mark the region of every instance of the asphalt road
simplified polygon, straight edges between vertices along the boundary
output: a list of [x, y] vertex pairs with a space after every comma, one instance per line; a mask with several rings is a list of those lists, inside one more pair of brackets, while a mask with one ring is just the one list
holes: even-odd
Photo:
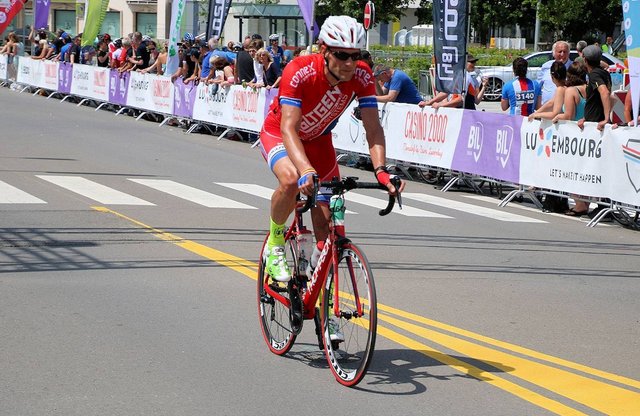
[[[309, 324], [287, 358], [269, 353], [258, 326], [255, 286], [255, 264], [268, 221], [268, 193], [276, 184], [257, 150], [244, 143], [225, 140], [202, 134], [185, 135], [182, 130], [38, 96], [17, 93], [0, 89], [0, 353], [0, 415], [226, 415], [337, 414], [451, 415], [640, 414], [640, 270], [638, 233], [610, 224], [587, 229], [586, 221], [540, 212], [518, 203], [498, 209], [497, 199], [460, 190], [444, 193], [424, 183], [410, 182], [405, 193], [406, 210], [379, 219], [376, 208], [351, 197], [347, 226], [350, 237], [364, 248], [374, 269], [380, 312], [379, 335], [371, 371], [357, 388], [346, 389], [334, 381]], [[342, 167], [343, 173], [373, 179], [371, 172]], [[384, 194], [361, 192], [383, 203]]]

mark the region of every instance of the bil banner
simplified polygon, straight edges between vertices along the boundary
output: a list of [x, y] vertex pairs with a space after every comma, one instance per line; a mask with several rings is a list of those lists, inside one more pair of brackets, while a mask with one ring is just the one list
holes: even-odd
[[21, 0], [10, 0], [10, 4], [0, 7], [0, 33], [3, 33], [16, 15], [17, 15], [25, 4]]
[[624, 23], [623, 23], [626, 39], [626, 47], [628, 56], [628, 60], [630, 83], [630, 92], [632, 95], [632, 102], [633, 116], [637, 127], [640, 108], [640, 0], [623, 0], [622, 3]]
[[209, 13], [206, 34], [207, 40], [213, 37], [221, 37], [223, 28], [228, 15], [231, 3], [231, 0], [210, 0], [209, 7]]
[[434, 39], [434, 53], [436, 77], [435, 86], [437, 91], [452, 94], [458, 94], [463, 93], [465, 76], [466, 58], [467, 0], [434, 0], [433, 5]]

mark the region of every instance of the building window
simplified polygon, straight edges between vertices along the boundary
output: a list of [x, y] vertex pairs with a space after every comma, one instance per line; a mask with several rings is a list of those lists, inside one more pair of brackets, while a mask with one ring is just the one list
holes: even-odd
[[102, 24], [100, 34], [108, 33], [112, 39], [116, 39], [121, 37], [120, 20], [120, 12], [107, 12], [104, 20]]
[[54, 15], [54, 25], [55, 29], [63, 29], [67, 33], [71, 35], [76, 35], [76, 12], [73, 10], [55, 10]]
[[157, 30], [157, 13], [136, 13], [136, 31], [140, 32], [143, 35], [147, 35], [153, 38], [157, 37], [156, 36]]

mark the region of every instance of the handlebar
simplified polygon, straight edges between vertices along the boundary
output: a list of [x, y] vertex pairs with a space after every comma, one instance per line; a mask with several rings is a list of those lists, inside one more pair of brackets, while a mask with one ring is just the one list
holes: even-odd
[[[319, 182], [318, 178], [314, 174], [313, 181], [314, 183], [312, 195], [308, 196], [306, 202], [302, 207], [298, 208], [298, 212], [303, 213], [316, 205], [317, 194], [320, 187], [331, 188], [334, 195], [339, 195], [354, 189], [378, 189], [388, 191], [387, 187], [377, 182], [358, 182], [358, 177], [345, 177], [342, 179], [335, 178], [331, 181], [325, 182]], [[379, 216], [384, 216], [388, 214], [392, 211], [397, 200], [399, 208], [402, 209], [402, 204], [401, 195], [399, 191], [401, 183], [400, 177], [392, 177], [391, 182], [397, 191], [396, 195], [389, 194], [387, 207], [379, 211]]]

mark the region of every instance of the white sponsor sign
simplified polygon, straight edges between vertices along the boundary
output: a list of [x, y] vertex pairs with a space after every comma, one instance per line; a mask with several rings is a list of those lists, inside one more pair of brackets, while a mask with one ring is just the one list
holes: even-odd
[[264, 121], [265, 101], [264, 91], [257, 91], [239, 86], [233, 86], [226, 88], [218, 88], [214, 85], [206, 85], [200, 82], [197, 92], [196, 101], [194, 105], [193, 119], [219, 125], [229, 126], [248, 131], [259, 132]]
[[3, 54], [1, 55], [0, 56], [0, 80], [6, 80], [8, 76], [8, 56]]
[[169, 114], [173, 113], [174, 91], [173, 86], [169, 77], [161, 77], [151, 74], [144, 74], [137, 72], [131, 72], [127, 98], [127, 106], [148, 110], [153, 112]]
[[42, 76], [40, 80], [39, 87], [44, 88], [50, 90], [58, 90], [58, 70], [59, 62], [48, 61], [41, 61], [43, 67]]
[[77, 64], [73, 64], [73, 70], [71, 90], [71, 94], [94, 99], [101, 101], [109, 101], [109, 70], [105, 68], [101, 68], [87, 65]]
[[36, 86], [38, 86], [40, 82], [40, 78], [42, 71], [42, 61], [36, 60], [26, 57], [19, 59], [19, 66], [17, 76], [17, 82], [21, 84], [26, 84]]

